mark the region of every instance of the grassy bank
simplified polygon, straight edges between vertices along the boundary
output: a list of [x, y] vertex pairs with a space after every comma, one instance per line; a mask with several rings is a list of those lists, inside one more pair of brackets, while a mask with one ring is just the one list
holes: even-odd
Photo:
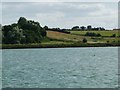
[[116, 36], [120, 36], [119, 35], [120, 32], [117, 30], [107, 30], [105, 31], [71, 31], [71, 34], [75, 35], [79, 35], [83, 36], [86, 32], [92, 32], [101, 34], [103, 37], [109, 37], [113, 35], [114, 34], [116, 34]]
[[2, 45], [2, 49], [14, 49], [27, 48], [59, 48], [72, 47], [106, 47], [115, 46], [119, 46], [119, 44], [117, 43], [112, 44], [114, 43], [58, 43], [60, 44], [56, 43], [56, 44], [45, 43], [43, 44], [4, 44]]

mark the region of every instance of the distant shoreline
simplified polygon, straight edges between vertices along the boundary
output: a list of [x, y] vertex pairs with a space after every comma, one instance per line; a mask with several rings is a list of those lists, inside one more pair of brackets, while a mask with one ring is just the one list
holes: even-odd
[[102, 43], [90, 44], [87, 43], [79, 45], [75, 44], [77, 45], [73, 44], [68, 45], [66, 44], [67, 45], [63, 44], [56, 44], [50, 45], [52, 44], [46, 45], [48, 44], [44, 45], [40, 44], [42, 45], [31, 45], [29, 44], [27, 45], [23, 44], [25, 45], [21, 44], [15, 44], [11, 45], [13, 44], [7, 44], [9, 45], [6, 44], [1, 47], [1, 49], [26, 49], [30, 48], [28, 49], [37, 48], [76, 48], [89, 47], [119, 47], [120, 45], [118, 44], [112, 44]]

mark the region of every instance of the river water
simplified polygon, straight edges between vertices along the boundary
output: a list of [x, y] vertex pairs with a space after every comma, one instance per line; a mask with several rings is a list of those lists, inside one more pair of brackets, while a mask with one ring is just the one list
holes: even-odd
[[7, 87], [20, 88], [113, 88], [118, 87], [118, 48], [116, 47], [95, 47], [97, 48], [91, 47], [87, 47], [89, 48], [61, 48], [33, 49], [4, 49], [2, 52], [2, 84], [3, 88]]

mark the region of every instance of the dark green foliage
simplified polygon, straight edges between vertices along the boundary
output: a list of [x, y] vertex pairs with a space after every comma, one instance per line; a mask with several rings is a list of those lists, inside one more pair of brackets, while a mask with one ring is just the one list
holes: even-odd
[[86, 32], [85, 36], [96, 36], [96, 33], [92, 32]]
[[87, 43], [87, 39], [85, 37], [82, 41], [83, 43]]
[[116, 37], [116, 34], [114, 34], [110, 37]]
[[24, 17], [20, 17], [18, 21], [18, 25], [20, 28], [24, 28], [26, 25], [27, 21]]
[[109, 41], [108, 39], [107, 43], [111, 42]]
[[47, 33], [45, 29], [44, 28], [41, 30], [41, 34], [44, 38], [47, 34]]
[[79, 29], [79, 26], [75, 26], [71, 29], [74, 30]]
[[7, 36], [8, 32], [11, 31], [12, 31], [12, 26], [10, 25], [7, 25], [3, 26], [2, 32], [3, 31], [4, 32], [4, 36]]
[[76, 26], [72, 27], [72, 29], [70, 30], [78, 31], [82, 30], [81, 31], [89, 30], [100, 31], [98, 30], [102, 31], [106, 29], [102, 27], [94, 27], [94, 28], [90, 25], [86, 26], [88, 27], [82, 26]]
[[5, 26], [4, 25], [2, 30], [3, 32], [3, 37], [4, 35], [3, 39], [3, 43], [7, 44], [11, 44], [22, 43], [22, 44], [27, 43], [40, 43], [42, 39], [46, 36], [46, 30], [40, 26], [41, 25], [37, 22], [31, 21], [33, 20], [28, 20], [23, 17], [19, 17], [21, 18], [19, 19], [17, 24], [14, 24]]
[[48, 26], [44, 26], [44, 29], [47, 30], [49, 29]]
[[92, 26], [90, 24], [88, 27], [87, 25], [87, 30], [92, 30]]
[[100, 37], [101, 35], [102, 34], [98, 33], [97, 34], [93, 32], [88, 32], [84, 35], [87, 36], [95, 36]]
[[83, 26], [79, 27], [82, 29], [80, 30], [85, 30], [87, 28]]
[[64, 33], [69, 34], [70, 34], [70, 33], [69, 29], [63, 29], [57, 28], [48, 29], [51, 31], [55, 31]]
[[[3, 43], [12, 44], [16, 43], [20, 43], [20, 33], [18, 32], [17, 31], [14, 27], [13, 25], [7, 25], [5, 26], [4, 26], [2, 30], [3, 34]], [[14, 25], [15, 25], [15, 24], [14, 23]]]
[[99, 33], [97, 33], [96, 36], [100, 37], [102, 35]]

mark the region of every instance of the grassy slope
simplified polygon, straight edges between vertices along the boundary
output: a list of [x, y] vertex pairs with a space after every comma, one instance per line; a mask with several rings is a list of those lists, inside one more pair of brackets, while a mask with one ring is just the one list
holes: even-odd
[[54, 39], [56, 39], [66, 41], [74, 41], [72, 42], [76, 41], [80, 41], [85, 37], [83, 36], [75, 35], [63, 33], [54, 31], [47, 31], [47, 37]]
[[115, 35], [118, 36], [118, 30], [113, 30], [115, 31], [111, 30], [112, 31], [108, 30], [110, 31], [71, 31], [71, 34], [82, 35], [83, 35], [87, 32], [90, 32], [99, 33], [103, 36], [112, 36], [113, 34], [117, 34]]
[[[59, 32], [53, 31], [47, 31], [47, 37], [54, 39], [66, 41], [80, 42], [84, 39], [82, 38], [86, 38], [88, 41], [88, 43], [106, 43], [107, 41], [112, 42], [118, 42], [116, 41], [120, 40], [118, 37], [94, 37], [84, 36], [84, 34], [88, 31], [71, 31], [71, 34], [67, 34]], [[102, 35], [105, 36], [110, 36], [115, 33], [117, 35], [118, 35], [118, 31], [91, 31], [92, 32], [98, 33], [98, 32]]]

